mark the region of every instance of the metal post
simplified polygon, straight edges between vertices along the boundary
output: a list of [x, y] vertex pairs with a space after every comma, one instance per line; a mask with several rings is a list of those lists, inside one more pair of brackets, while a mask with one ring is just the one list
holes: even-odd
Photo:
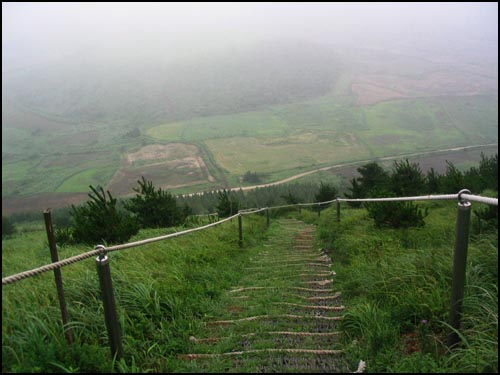
[[[67, 341], [70, 346], [73, 342], [73, 337], [71, 329], [67, 325], [69, 320], [67, 308], [65, 300], [62, 277], [61, 270], [58, 268], [54, 269], [54, 274], [57, 291], [61, 313], [64, 332]], [[58, 257], [57, 249], [51, 217], [50, 209], [48, 209], [43, 212], [45, 223], [51, 257], [52, 262], [56, 262], [59, 260]]]
[[[450, 320], [450, 326], [457, 330], [460, 328], [460, 321], [462, 310], [462, 302], [464, 294], [464, 290], [466, 270], [466, 265], [468, 245], [470, 219], [471, 211], [471, 203], [466, 201], [462, 201], [458, 203], [456, 227], [456, 236], [454, 253], [453, 274], [451, 299]], [[447, 338], [447, 343], [449, 347], [453, 347], [461, 340], [455, 331], [451, 331]]]
[[266, 213], [267, 227], [271, 226], [270, 225], [270, 219], [269, 212], [269, 208], [266, 208]]
[[320, 217], [321, 208], [321, 204], [319, 202], [318, 204], [318, 217]]
[[115, 302], [108, 256], [104, 255], [104, 256], [101, 255], [96, 258], [96, 262], [104, 308], [105, 319], [112, 357], [116, 357], [117, 362], [122, 356], [122, 347], [120, 329], [117, 316]]
[[240, 213], [238, 216], [239, 235], [239, 245], [241, 249], [243, 246], [243, 239], [242, 222], [242, 216]]
[[337, 198], [336, 202], [337, 208], [337, 222], [340, 222], [340, 202]]

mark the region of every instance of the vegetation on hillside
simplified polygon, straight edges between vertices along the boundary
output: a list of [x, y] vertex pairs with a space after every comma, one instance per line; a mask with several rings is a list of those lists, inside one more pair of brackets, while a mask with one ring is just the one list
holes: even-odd
[[117, 199], [112, 197], [110, 192], [105, 193], [102, 187], [98, 188], [90, 187], [93, 192], [88, 194], [91, 200], [80, 206], [72, 206], [72, 210], [71, 215], [73, 220], [72, 231], [72, 235], [74, 242], [92, 245], [101, 244], [121, 243], [125, 242], [138, 232], [139, 226], [135, 218], [117, 208]]
[[153, 185], [152, 181], [147, 181], [143, 176], [142, 181], [138, 181], [139, 187], [134, 189], [136, 196], [124, 202], [125, 209], [133, 213], [140, 224], [142, 228], [148, 228], [169, 227], [183, 224], [190, 212], [189, 207], [185, 206], [182, 208], [178, 206], [175, 197], [168, 192], [160, 188], [156, 189]]

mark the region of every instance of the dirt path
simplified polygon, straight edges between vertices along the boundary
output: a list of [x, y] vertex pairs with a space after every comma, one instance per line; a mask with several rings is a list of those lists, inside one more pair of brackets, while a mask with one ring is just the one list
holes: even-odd
[[[370, 162], [376, 160], [385, 161], [417, 156], [425, 156], [447, 152], [451, 152], [465, 150], [498, 145], [498, 143], [491, 143], [493, 144], [488, 144], [468, 146], [450, 148], [437, 150], [433, 151], [419, 152], [413, 153], [394, 156], [385, 157], [374, 159], [369, 159], [353, 162], [333, 165], [316, 169], [298, 174], [276, 182], [265, 184], [243, 187], [240, 189], [244, 191], [264, 187], [271, 186], [286, 183], [305, 176], [322, 171], [326, 171], [332, 169], [358, 165]], [[232, 188], [230, 190], [238, 190], [241, 188]]]
[[190, 338], [191, 352], [178, 356], [186, 362], [186, 372], [306, 372], [348, 372], [344, 357], [344, 352], [340, 346], [338, 326], [345, 308], [341, 304], [341, 294], [333, 288], [335, 272], [331, 268], [331, 258], [314, 247], [315, 228], [297, 220], [279, 220], [280, 230], [270, 238], [262, 251], [252, 259], [238, 285], [234, 285], [228, 292], [219, 315], [206, 320], [205, 327]]
[[[432, 151], [418, 152], [385, 157], [368, 159], [352, 162], [337, 164], [308, 171], [274, 182], [263, 184], [241, 187], [236, 187], [225, 189], [227, 190], [236, 191], [240, 190], [245, 191], [282, 184], [298, 179], [317, 172], [356, 166], [368, 163], [372, 161], [387, 161], [418, 156], [423, 157], [450, 152], [454, 152], [471, 149], [476, 149], [485, 147], [498, 146], [498, 143], [492, 143], [490, 144], [474, 145], [449, 148]], [[197, 194], [201, 194], [204, 192], [187, 194], [183, 196], [192, 196]], [[213, 192], [221, 191], [223, 190], [216, 190]]]

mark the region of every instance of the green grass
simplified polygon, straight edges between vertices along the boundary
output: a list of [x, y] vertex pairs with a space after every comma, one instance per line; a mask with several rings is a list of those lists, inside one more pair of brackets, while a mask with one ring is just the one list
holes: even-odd
[[[456, 202], [418, 203], [429, 208], [424, 227], [405, 230], [378, 229], [363, 209], [351, 209], [342, 204], [341, 223], [336, 223], [335, 206], [323, 211], [320, 216], [306, 209], [290, 214], [317, 225], [318, 244], [330, 253], [336, 273], [335, 290], [342, 291], [346, 315], [341, 327], [344, 331], [340, 342], [347, 351], [347, 361], [354, 365], [362, 358], [371, 372], [498, 372], [498, 233], [472, 234], [469, 247], [466, 290], [460, 334], [463, 343], [454, 351], [448, 351], [443, 344], [449, 331], [448, 325], [456, 208]], [[177, 354], [193, 352], [189, 336], [206, 331], [203, 321], [235, 317], [234, 312], [243, 307], [249, 315], [283, 312], [282, 307], [271, 304], [281, 299], [274, 291], [255, 293], [251, 305], [233, 299], [225, 292], [232, 286], [269, 285], [256, 274], [243, 270], [257, 254], [271, 248], [263, 246], [263, 238], [287, 238], [273, 215], [270, 229], [265, 230], [265, 217], [244, 217], [244, 250], [237, 246], [237, 220], [191, 235], [110, 254], [113, 279], [124, 346], [125, 358], [116, 366], [124, 372], [182, 372], [243, 371], [259, 368], [260, 359], [256, 357], [243, 361], [241, 368], [232, 368], [226, 360], [214, 361], [208, 366], [200, 362], [186, 364], [177, 360]], [[71, 349], [66, 346], [60, 324], [57, 300], [51, 272], [2, 288], [2, 367], [4, 372], [54, 372], [62, 370], [85, 372], [108, 372], [113, 370], [109, 355], [94, 261], [90, 259], [62, 269], [75, 343]], [[21, 228], [20, 233], [3, 241], [2, 276], [47, 263], [49, 256], [42, 224]], [[236, 325], [230, 337], [251, 329], [260, 332], [271, 328], [252, 321], [252, 327]], [[83, 247], [62, 247], [59, 258], [64, 258], [90, 250]], [[157, 236], [173, 230], [153, 229], [140, 232], [133, 240]], [[225, 341], [205, 350], [230, 351], [239, 340]], [[265, 339], [258, 348], [272, 347]], [[298, 275], [284, 273], [291, 280]]]
[[[185, 350], [189, 332], [197, 326], [220, 297], [221, 293], [237, 282], [239, 271], [248, 259], [249, 253], [238, 248], [237, 220], [221, 226], [183, 237], [111, 254], [111, 266], [124, 347], [125, 358], [118, 366], [123, 369], [143, 371], [169, 371], [170, 357]], [[94, 261], [90, 259], [62, 269], [69, 314], [76, 342], [70, 349], [66, 346], [60, 325], [60, 315], [51, 272], [5, 287], [2, 294], [2, 370], [8, 372], [56, 372], [62, 369], [71, 369], [81, 372], [108, 372], [113, 370], [106, 339], [103, 313]], [[3, 276], [48, 263], [50, 259], [43, 230], [34, 230], [3, 241], [2, 271]], [[245, 220], [245, 246], [250, 250], [259, 244], [264, 233], [262, 229], [265, 223], [262, 217]], [[83, 247], [63, 247], [59, 253], [60, 259], [89, 250]], [[143, 230], [133, 239], [137, 240], [165, 234], [165, 230]]]
[[[345, 331], [344, 342], [347, 346], [351, 360], [362, 359], [367, 362], [367, 371], [375, 372], [498, 372], [498, 232], [493, 232], [477, 235], [472, 233], [467, 262], [466, 291], [463, 308], [462, 326], [459, 333], [463, 340], [459, 348], [450, 352], [444, 344], [449, 331], [448, 320], [451, 296], [451, 285], [456, 214], [456, 202], [419, 203], [429, 208], [430, 213], [423, 228], [411, 228], [407, 230], [377, 229], [364, 209], [348, 209], [343, 204], [340, 224], [335, 222], [336, 213], [328, 210], [321, 215], [318, 226], [319, 235], [336, 265], [338, 288], [343, 291], [348, 309], [342, 326]], [[302, 218], [318, 223], [317, 215], [303, 211]]]

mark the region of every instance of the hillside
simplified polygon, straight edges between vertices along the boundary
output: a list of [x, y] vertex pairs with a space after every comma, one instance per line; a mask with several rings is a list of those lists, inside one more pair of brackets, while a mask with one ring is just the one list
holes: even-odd
[[177, 61], [154, 59], [144, 61], [131, 56], [118, 61], [76, 57], [69, 56], [49, 65], [36, 66], [23, 71], [3, 74], [3, 90], [7, 98], [34, 111], [48, 114], [81, 124], [110, 122], [136, 126], [150, 123], [173, 121], [199, 116], [244, 112], [275, 104], [301, 100], [322, 95], [329, 91], [343, 69], [340, 59], [332, 49], [308, 43], [279, 41], [256, 44], [250, 47], [232, 49], [223, 54], [206, 57], [202, 55], [194, 58]]
[[[190, 235], [113, 253], [111, 264], [125, 355], [118, 365], [121, 372], [195, 372], [254, 371], [259, 368], [284, 369], [307, 366], [310, 371], [356, 368], [360, 359], [366, 361], [368, 372], [498, 372], [498, 345], [496, 341], [498, 314], [498, 233], [484, 227], [480, 230], [473, 215], [467, 270], [467, 283], [462, 331], [466, 343], [450, 354], [443, 345], [447, 333], [456, 206], [456, 202], [424, 202], [417, 205], [430, 209], [424, 227], [405, 229], [377, 228], [364, 209], [353, 209], [343, 205], [339, 224], [334, 207], [324, 210], [320, 216], [308, 210], [283, 213], [285, 217], [271, 217], [271, 225], [267, 229], [265, 217], [254, 215], [244, 217], [244, 249], [239, 248], [236, 221]], [[60, 316], [51, 272], [7, 286], [2, 294], [3, 344], [2, 366], [6, 372], [53, 371], [109, 372], [113, 367], [103, 335], [105, 328], [94, 261], [88, 260], [63, 268], [65, 290], [76, 343], [69, 349], [60, 330]], [[47, 263], [49, 259], [45, 233], [41, 226], [32, 226], [3, 241], [2, 271], [5, 276]], [[274, 353], [252, 355], [251, 350], [263, 352], [274, 347], [274, 340], [303, 349], [332, 348], [346, 351], [339, 362], [336, 353], [325, 351], [322, 355]], [[313, 251], [321, 281], [327, 270], [334, 282], [316, 285], [297, 272], [289, 272], [290, 263], [307, 273], [312, 271], [301, 258]], [[319, 317], [302, 307], [307, 303], [318, 305], [335, 305], [342, 290], [343, 322], [328, 321], [324, 310]], [[268, 335], [276, 330], [326, 333], [339, 332], [333, 337], [273, 337]], [[61, 259], [90, 250], [83, 245], [60, 248]], [[311, 292], [304, 289], [304, 282], [317, 293], [329, 296], [329, 301], [304, 302]], [[165, 234], [165, 229], [142, 230], [133, 241]], [[210, 354], [189, 363], [180, 358], [187, 353]], [[249, 352], [220, 358], [216, 355], [241, 349]], [[302, 227], [309, 232], [297, 237], [296, 231]], [[265, 259], [278, 263], [273, 267], [261, 262]], [[276, 253], [291, 257], [285, 261], [276, 257]], [[305, 225], [289, 218], [296, 218], [313, 225]], [[206, 323], [225, 319], [216, 326]], [[202, 342], [195, 339], [219, 339]]]
[[[84, 200], [90, 184], [103, 186], [120, 196], [132, 194], [132, 187], [142, 175], [160, 186], [178, 193], [194, 192], [224, 187], [246, 186], [240, 179], [248, 170], [261, 174], [263, 183], [274, 182], [306, 172], [335, 165], [420, 153], [420, 157], [432, 156], [434, 151], [464, 146], [498, 143], [498, 79], [492, 65], [425, 59], [417, 54], [387, 53], [367, 48], [356, 52], [342, 46], [278, 40], [235, 48], [232, 53], [195, 59], [141, 61], [134, 57], [119, 64], [114, 61], [85, 59], [68, 65], [69, 58], [56, 64], [35, 66], [21, 71], [4, 73], [2, 107], [2, 197], [4, 210], [13, 211], [49, 204], [54, 208]], [[465, 163], [478, 161], [478, 154], [466, 153], [458, 156], [453, 152], [443, 157]], [[441, 160], [432, 166], [441, 170], [446, 164]], [[497, 146], [490, 147], [484, 152], [497, 153]], [[477, 58], [470, 52], [470, 60]]]

